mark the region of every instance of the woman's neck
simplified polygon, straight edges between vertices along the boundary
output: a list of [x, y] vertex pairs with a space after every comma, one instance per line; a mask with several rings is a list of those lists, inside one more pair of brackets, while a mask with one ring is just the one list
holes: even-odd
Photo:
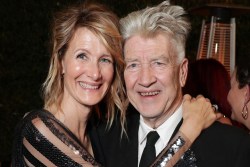
[[54, 106], [49, 109], [60, 122], [61, 122], [75, 135], [83, 145], [86, 145], [88, 143], [88, 139], [86, 129], [89, 117], [91, 113], [91, 109], [92, 108], [81, 105], [75, 104], [73, 105], [69, 102], [65, 103], [62, 101], [60, 109]]

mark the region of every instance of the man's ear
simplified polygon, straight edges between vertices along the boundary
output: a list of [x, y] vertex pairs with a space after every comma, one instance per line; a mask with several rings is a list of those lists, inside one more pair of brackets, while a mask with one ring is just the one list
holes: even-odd
[[188, 69], [188, 61], [185, 57], [182, 61], [182, 62], [180, 66], [179, 75], [179, 80], [181, 87], [184, 87], [187, 79]]

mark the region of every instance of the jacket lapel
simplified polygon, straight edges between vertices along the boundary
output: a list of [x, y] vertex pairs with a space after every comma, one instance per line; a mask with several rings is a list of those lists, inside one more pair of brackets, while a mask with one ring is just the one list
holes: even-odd
[[127, 132], [128, 138], [125, 136], [123, 137], [122, 144], [124, 147], [125, 148], [121, 149], [124, 156], [124, 160], [126, 161], [124, 166], [135, 167], [137, 167], [138, 163], [138, 139], [139, 121], [139, 113], [136, 111], [132, 110], [132, 112], [130, 109], [130, 112], [127, 117]]

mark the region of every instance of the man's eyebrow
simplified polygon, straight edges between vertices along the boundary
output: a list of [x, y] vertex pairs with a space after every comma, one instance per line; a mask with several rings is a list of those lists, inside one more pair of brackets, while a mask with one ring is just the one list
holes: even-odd
[[169, 61], [170, 57], [169, 59], [169, 55], [167, 58], [165, 55], [162, 55], [152, 58], [152, 60], [164, 60]]
[[138, 59], [136, 58], [125, 58], [124, 61], [127, 62], [131, 62], [138, 61]]

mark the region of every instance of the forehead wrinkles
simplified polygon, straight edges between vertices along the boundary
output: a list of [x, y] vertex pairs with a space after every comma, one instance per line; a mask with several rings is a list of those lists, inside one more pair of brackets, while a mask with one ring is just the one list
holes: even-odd
[[130, 40], [125, 44], [124, 51], [125, 60], [128, 61], [135, 60], [146, 61], [158, 59], [163, 58], [167, 58], [169, 57], [168, 52], [168, 47], [166, 46], [159, 45], [155, 40], [140, 38], [136, 40], [132, 39]]

